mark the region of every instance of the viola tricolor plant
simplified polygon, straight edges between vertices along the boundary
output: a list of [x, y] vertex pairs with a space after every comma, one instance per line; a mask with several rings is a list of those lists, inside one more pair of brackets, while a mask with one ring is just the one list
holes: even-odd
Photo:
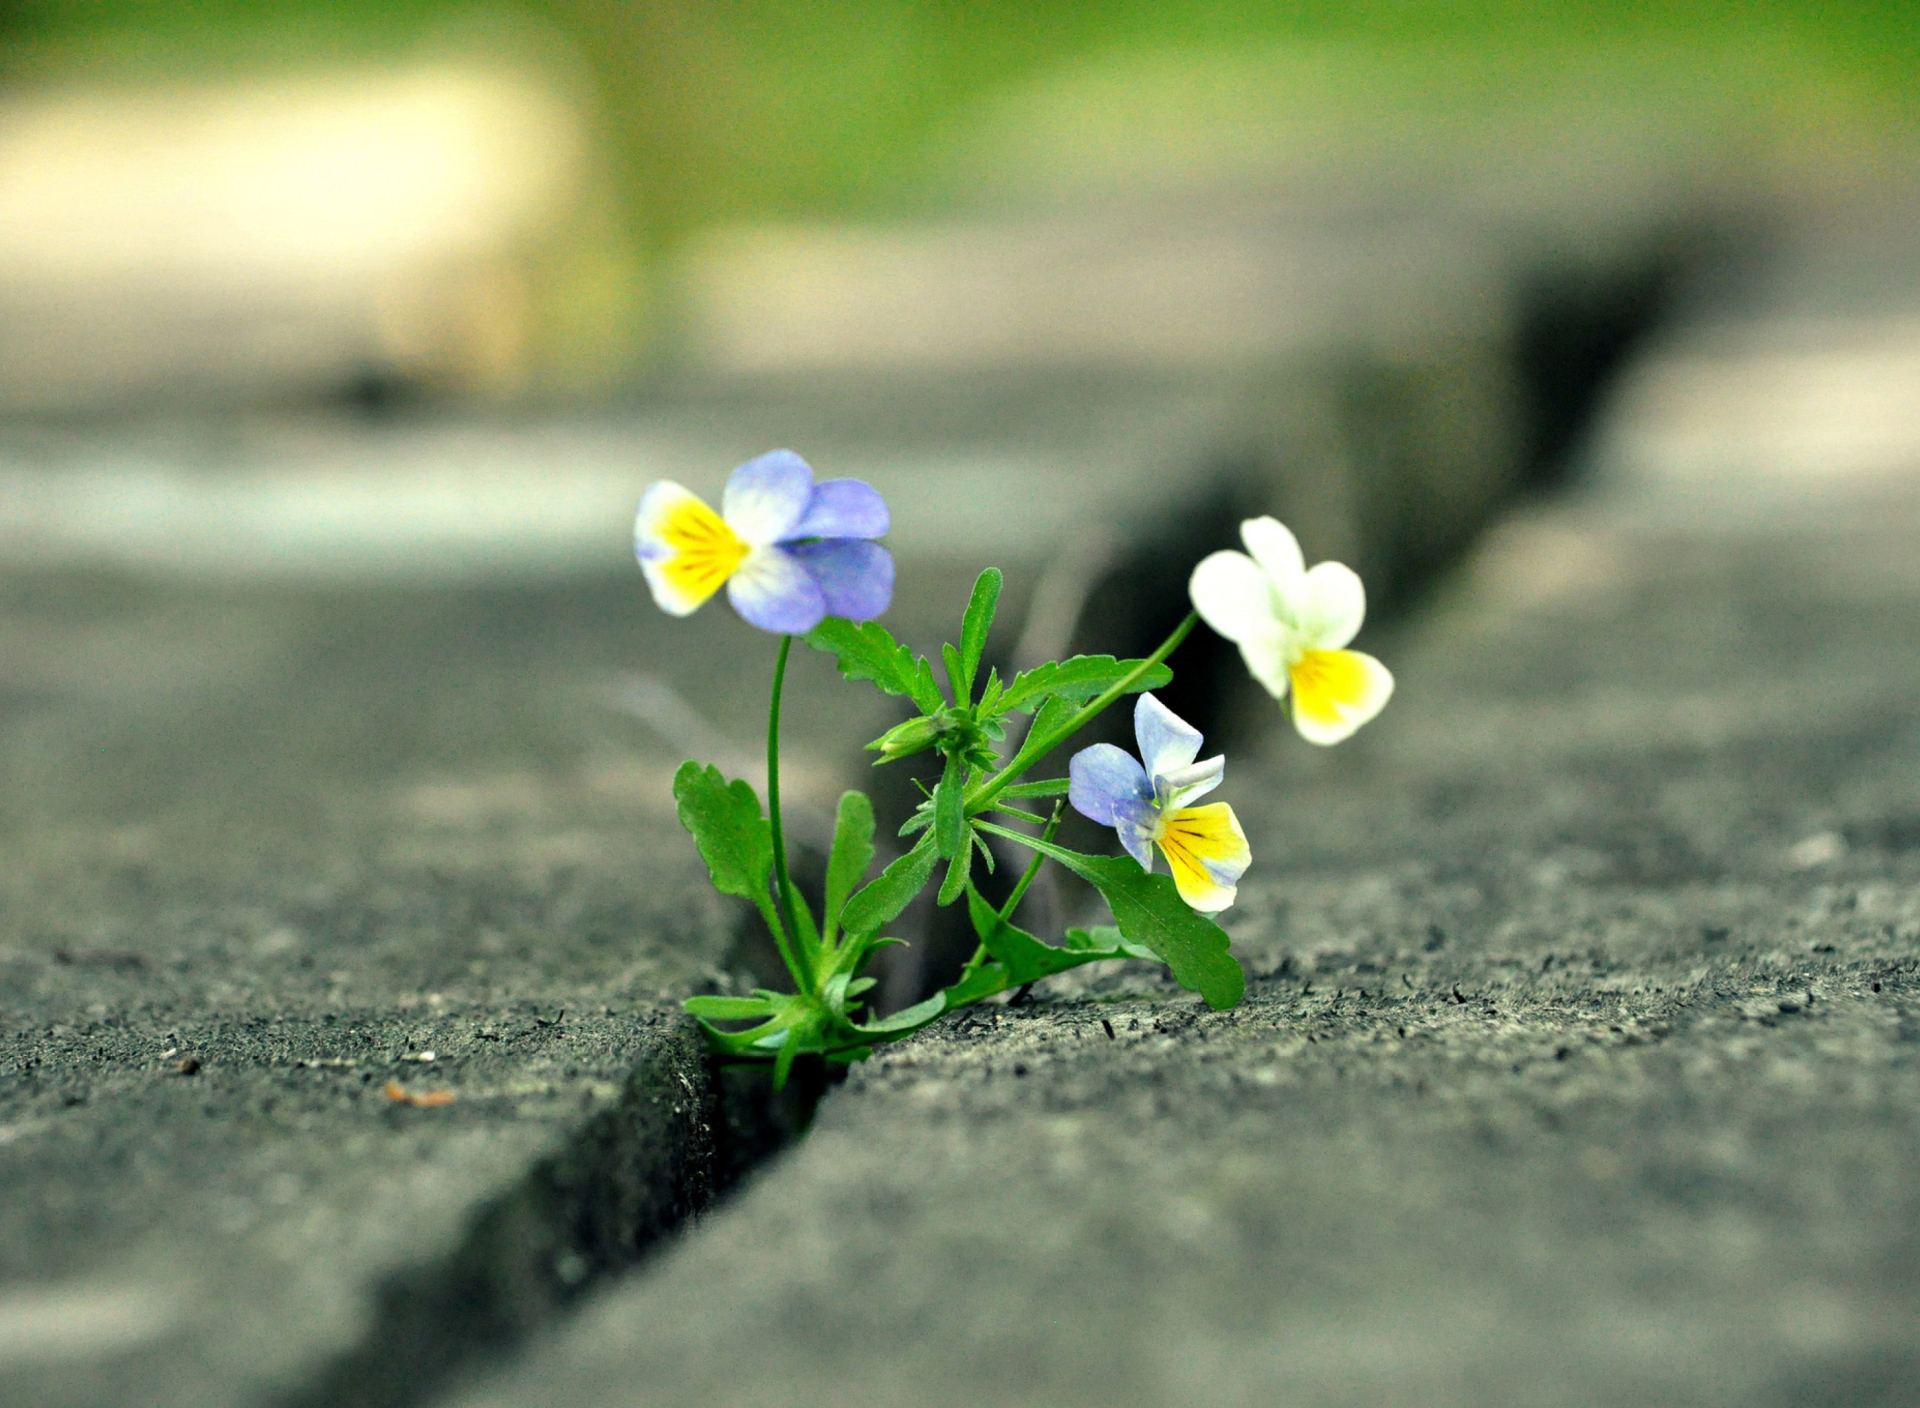
[[[944, 689], [931, 662], [898, 643], [876, 620], [891, 602], [895, 565], [877, 540], [889, 530], [888, 507], [872, 487], [849, 478], [819, 482], [799, 455], [780, 449], [736, 468], [716, 512], [683, 487], [662, 480], [644, 490], [635, 524], [636, 553], [656, 603], [672, 615], [690, 615], [725, 585], [732, 605], [749, 623], [777, 635], [769, 712], [766, 809], [750, 784], [690, 760], [673, 779], [678, 811], [720, 891], [755, 903], [792, 975], [795, 991], [690, 998], [686, 1004], [720, 1055], [771, 1062], [779, 1084], [801, 1054], [851, 1063], [959, 1008], [1089, 962], [1131, 958], [1164, 962], [1179, 983], [1219, 1010], [1240, 1001], [1245, 977], [1214, 917], [1231, 905], [1252, 856], [1240, 821], [1227, 803], [1193, 804], [1224, 781], [1225, 757], [1197, 760], [1203, 738], [1149, 693], [1173, 679], [1166, 661], [1201, 619], [1238, 645], [1250, 670], [1311, 742], [1330, 745], [1349, 736], [1384, 707], [1394, 684], [1385, 665], [1347, 647], [1365, 616], [1361, 581], [1337, 562], [1307, 568], [1295, 537], [1272, 517], [1242, 524], [1246, 553], [1216, 552], [1198, 565], [1189, 584], [1194, 611], [1145, 659], [1075, 655], [1005, 679], [981, 665], [1003, 580], [991, 567], [976, 580], [956, 644], [942, 647]], [[785, 669], [794, 638], [835, 657], [841, 674], [911, 703], [915, 715], [868, 745], [883, 763], [931, 751], [941, 758], [940, 778], [899, 832], [912, 845], [873, 877], [875, 815], [863, 792], [841, 795], [820, 913], [814, 912], [790, 878], [780, 809], [779, 720]], [[938, 903], [966, 902], [980, 945], [956, 983], [885, 1018], [866, 1012], [867, 963], [891, 939], [885, 931], [941, 871]], [[1049, 860], [1093, 885], [1111, 910], [1113, 925], [1070, 929], [1051, 943], [1014, 925], [1021, 899]], [[1028, 773], [1120, 698], [1133, 694], [1137, 756], [1100, 742], [1071, 757], [1068, 777], [1027, 780]], [[974, 866], [994, 867], [987, 836], [1022, 845], [1033, 855], [1008, 898], [996, 908], [976, 888]], [[1116, 832], [1122, 855], [1089, 855], [1055, 844], [1063, 803]], [[1007, 742], [1014, 713], [1032, 716], [1016, 747]]]

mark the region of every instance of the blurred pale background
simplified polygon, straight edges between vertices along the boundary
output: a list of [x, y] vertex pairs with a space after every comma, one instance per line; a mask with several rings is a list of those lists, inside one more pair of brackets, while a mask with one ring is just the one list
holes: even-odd
[[[1243, 353], [1285, 333], [1286, 310], [1321, 272], [1261, 266], [1241, 226], [1178, 239], [1139, 212], [1260, 197], [1316, 213], [1449, 196], [1604, 241], [1630, 210], [1822, 195], [1906, 164], [1920, 32], [1906, 3], [1585, 5], [1381, 3], [1262, 6], [1211, 0], [943, 4], [902, 1], [472, 5], [429, 0], [323, 5], [151, 0], [10, 0], [0, 18], [0, 410], [84, 417], [161, 405], [446, 396], [518, 406], [599, 398], [671, 372], [1103, 360]], [[1087, 209], [1124, 211], [1116, 244], [1088, 240]], [[1064, 267], [1079, 281], [1036, 313], [1025, 295]], [[1251, 290], [1274, 314], [1263, 328], [1225, 315]], [[1115, 317], [1107, 283], [1130, 287], [1139, 316]]]

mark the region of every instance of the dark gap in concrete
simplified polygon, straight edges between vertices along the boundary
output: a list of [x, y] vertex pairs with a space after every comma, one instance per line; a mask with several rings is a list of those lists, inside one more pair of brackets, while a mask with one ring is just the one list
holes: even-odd
[[541, 1160], [508, 1192], [479, 1211], [454, 1253], [385, 1280], [373, 1294], [373, 1320], [365, 1339], [304, 1388], [272, 1400], [269, 1408], [401, 1408], [433, 1401], [477, 1371], [500, 1362], [560, 1320], [591, 1288], [632, 1265], [804, 1131], [822, 1094], [845, 1070], [802, 1057], [785, 1090], [775, 1094], [766, 1064], [722, 1066], [710, 1060], [691, 1021], [683, 1021], [669, 1038], [653, 1044], [631, 1071], [617, 1107], [589, 1119], [561, 1149]]
[[1701, 224], [1673, 226], [1643, 243], [1628, 259], [1614, 263], [1568, 262], [1542, 267], [1523, 285], [1515, 352], [1523, 421], [1523, 481], [1529, 487], [1550, 488], [1566, 481], [1579, 462], [1578, 450], [1593, 417], [1630, 357], [1671, 314], [1681, 293], [1709, 263], [1725, 262], [1724, 240]]

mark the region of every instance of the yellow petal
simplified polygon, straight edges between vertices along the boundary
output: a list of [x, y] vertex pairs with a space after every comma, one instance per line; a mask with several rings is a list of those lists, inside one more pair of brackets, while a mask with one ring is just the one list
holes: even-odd
[[1374, 717], [1384, 706], [1393, 692], [1394, 679], [1386, 667], [1370, 655], [1350, 650], [1309, 650], [1290, 668], [1294, 720], [1299, 733], [1310, 742], [1325, 745], [1341, 742]]
[[685, 616], [697, 608], [726, 582], [751, 550], [714, 510], [692, 494], [682, 494], [661, 505], [645, 528], [641, 562], [658, 605], [672, 614]]
[[1227, 909], [1237, 897], [1237, 881], [1251, 863], [1250, 849], [1242, 829], [1229, 804], [1218, 803], [1175, 811], [1167, 819], [1158, 840], [1182, 899], [1195, 910], [1212, 913]]

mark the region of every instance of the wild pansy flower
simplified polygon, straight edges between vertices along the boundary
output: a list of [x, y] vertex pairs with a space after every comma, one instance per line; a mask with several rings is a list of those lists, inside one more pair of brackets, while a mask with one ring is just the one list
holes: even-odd
[[751, 624], [770, 632], [799, 635], [810, 631], [829, 615], [863, 622], [881, 615], [890, 603], [895, 569], [889, 552], [873, 540], [889, 531], [889, 510], [878, 492], [864, 482], [845, 478], [815, 483], [809, 464], [790, 450], [776, 450], [742, 464], [729, 476], [718, 515], [692, 492], [671, 481], [655, 481], [642, 493], [635, 525], [635, 550], [657, 606], [676, 617], [690, 615], [724, 584], [736, 611]]
[[1352, 570], [1336, 562], [1323, 562], [1308, 570], [1296, 537], [1274, 518], [1260, 517], [1241, 523], [1242, 538], [1251, 556], [1229, 550], [1212, 553], [1196, 567], [1189, 584], [1194, 610], [1219, 634], [1236, 643], [1253, 677], [1278, 700], [1293, 694], [1292, 716], [1299, 733], [1311, 743], [1329, 745], [1343, 741], [1382, 710], [1394, 688], [1393, 675], [1371, 655], [1344, 648], [1358, 632], [1365, 614], [1364, 585]]
[[1195, 808], [1187, 804], [1217, 787], [1224, 776], [1224, 755], [1195, 763], [1203, 736], [1148, 694], [1141, 694], [1134, 713], [1140, 762], [1113, 744], [1094, 744], [1071, 759], [1069, 801], [1083, 816], [1115, 828], [1125, 849], [1145, 870], [1152, 871], [1155, 844], [1164, 852], [1181, 898], [1195, 910], [1211, 913], [1226, 909], [1235, 901], [1237, 882], [1250, 863], [1250, 851], [1243, 830], [1229, 805], [1217, 803]]

